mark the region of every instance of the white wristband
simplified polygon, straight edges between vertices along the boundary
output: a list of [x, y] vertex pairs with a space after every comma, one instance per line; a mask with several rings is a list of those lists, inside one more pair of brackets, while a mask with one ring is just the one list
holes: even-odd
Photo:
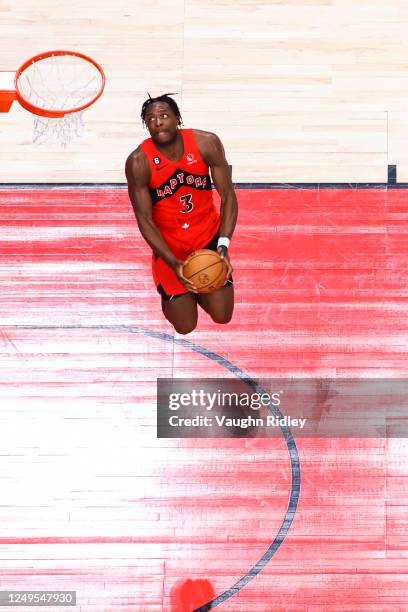
[[228, 248], [230, 244], [230, 239], [227, 237], [223, 236], [218, 238], [217, 247], [224, 246], [228, 249]]

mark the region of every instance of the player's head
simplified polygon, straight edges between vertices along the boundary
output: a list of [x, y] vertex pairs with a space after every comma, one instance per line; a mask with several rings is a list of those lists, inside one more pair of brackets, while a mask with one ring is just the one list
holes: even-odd
[[171, 94], [164, 94], [154, 98], [150, 97], [143, 103], [141, 114], [142, 120], [148, 129], [152, 139], [162, 144], [170, 144], [177, 135], [177, 131], [182, 122], [181, 114], [177, 104], [174, 99], [170, 97]]

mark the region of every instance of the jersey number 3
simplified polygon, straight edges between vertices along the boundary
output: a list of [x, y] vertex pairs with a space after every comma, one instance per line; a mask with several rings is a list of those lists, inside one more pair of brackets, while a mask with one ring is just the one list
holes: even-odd
[[192, 200], [192, 194], [188, 194], [186, 195], [180, 196], [180, 200], [183, 206], [183, 208], [179, 211], [182, 213], [188, 213], [192, 211], [194, 207], [194, 204]]

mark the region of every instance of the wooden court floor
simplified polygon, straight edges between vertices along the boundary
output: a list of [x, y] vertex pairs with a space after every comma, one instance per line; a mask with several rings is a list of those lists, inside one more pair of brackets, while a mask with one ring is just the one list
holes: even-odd
[[408, 609], [407, 564], [407, 440], [398, 438], [295, 438], [299, 461], [300, 497], [285, 538], [257, 576], [242, 588], [231, 589], [255, 566], [276, 537], [288, 507], [294, 477], [284, 439], [160, 440], [156, 438], [156, 377], [233, 377], [227, 363], [252, 377], [397, 378], [407, 376], [406, 189], [377, 186], [324, 188], [287, 186], [236, 190], [242, 212], [231, 250], [236, 290], [236, 311], [230, 325], [217, 327], [202, 313], [197, 331], [186, 337], [175, 336], [161, 314], [159, 301], [150, 277], [150, 255], [138, 232], [125, 189], [121, 188], [2, 187], [0, 191], [1, 235], [1, 416], [0, 590], [56, 589], [77, 591], [77, 609], [83, 612], [203, 612], [209, 599], [218, 601], [217, 609], [234, 612], [402, 612]]

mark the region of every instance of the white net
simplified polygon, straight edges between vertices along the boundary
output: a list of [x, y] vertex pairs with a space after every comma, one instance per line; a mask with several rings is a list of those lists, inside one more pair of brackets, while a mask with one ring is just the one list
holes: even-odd
[[57, 143], [64, 148], [73, 140], [81, 137], [85, 129], [85, 124], [83, 118], [84, 111], [68, 114], [61, 118], [51, 118], [34, 115], [33, 134], [33, 140], [34, 144], [41, 145], [49, 142], [53, 142]]
[[[83, 58], [73, 55], [54, 55], [34, 62], [21, 73], [18, 82], [18, 89], [21, 96], [28, 102], [45, 111], [66, 111], [81, 107], [92, 101], [101, 90], [103, 83], [102, 75], [96, 66]], [[83, 116], [85, 110], [70, 113], [61, 118], [49, 118], [34, 114], [34, 127], [33, 142], [40, 145], [50, 141], [56, 142], [65, 147], [73, 139], [81, 136], [85, 126]]]

